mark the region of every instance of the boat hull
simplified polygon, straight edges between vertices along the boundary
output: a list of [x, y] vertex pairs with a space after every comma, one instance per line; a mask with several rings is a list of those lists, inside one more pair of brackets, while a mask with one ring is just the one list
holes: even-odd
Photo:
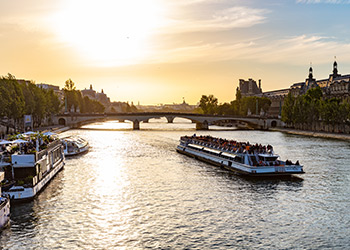
[[80, 150], [74, 151], [69, 152], [65, 150], [64, 153], [66, 157], [76, 156], [82, 154], [87, 153], [89, 149], [89, 146], [86, 147], [78, 149]]
[[32, 200], [36, 197], [35, 196], [39, 194], [54, 177], [60, 170], [62, 170], [65, 164], [63, 160], [60, 160], [62, 161], [56, 163], [53, 169], [42, 178], [35, 186], [31, 187], [14, 186], [8, 190], [7, 191], [3, 191], [4, 194], [9, 196], [11, 200], [11, 202], [23, 202]]
[[177, 152], [194, 158], [204, 162], [210, 163], [210, 164], [222, 167], [230, 171], [240, 175], [256, 177], [277, 177], [290, 176], [296, 174], [301, 174], [305, 173], [301, 170], [300, 172], [300, 166], [290, 165], [292, 166], [269, 166], [261, 167], [251, 166], [244, 164], [238, 163], [216, 156], [211, 155], [200, 151], [189, 148], [185, 146], [180, 145], [176, 148]]
[[8, 198], [4, 197], [3, 196], [0, 205], [0, 229], [2, 229], [8, 226], [10, 222], [10, 200]]

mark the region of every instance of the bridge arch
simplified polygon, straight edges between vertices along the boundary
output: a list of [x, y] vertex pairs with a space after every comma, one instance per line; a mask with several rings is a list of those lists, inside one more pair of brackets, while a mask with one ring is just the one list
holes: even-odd
[[276, 120], [272, 120], [271, 123], [271, 127], [273, 128], [277, 127], [277, 121]]
[[92, 122], [110, 120], [129, 121], [133, 123], [133, 129], [137, 130], [140, 129], [140, 124], [143, 122], [147, 122], [149, 119], [165, 117], [167, 121], [171, 123], [175, 118], [187, 119], [191, 121], [196, 124], [196, 129], [201, 129], [208, 130], [210, 125], [212, 125], [221, 120], [230, 120], [232, 124], [236, 122], [238, 126], [240, 125], [250, 127], [250, 128], [267, 129], [270, 127], [275, 127], [280, 126], [281, 122], [279, 119], [272, 119], [261, 117], [249, 117], [227, 116], [212, 115], [192, 114], [187, 113], [165, 112], [141, 112], [137, 113], [115, 113], [93, 114], [79, 114], [81, 113], [63, 114], [58, 115], [53, 119], [57, 122], [56, 124], [68, 126], [78, 126]]
[[61, 125], [66, 126], [66, 120], [65, 119], [61, 117], [61, 118], [58, 119], [58, 124]]

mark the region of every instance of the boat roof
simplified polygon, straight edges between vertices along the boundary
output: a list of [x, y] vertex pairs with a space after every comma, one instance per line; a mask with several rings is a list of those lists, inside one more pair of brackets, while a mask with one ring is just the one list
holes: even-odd
[[203, 150], [210, 152], [212, 152], [218, 154], [222, 152], [223, 151], [218, 150], [205, 147], [204, 148]]
[[225, 156], [230, 157], [234, 157], [237, 155], [225, 152], [223, 152], [222, 155]]
[[273, 154], [258, 154], [259, 156], [266, 157], [279, 157], [279, 155]]
[[204, 148], [204, 146], [200, 146], [195, 144], [188, 144], [189, 146], [200, 149]]

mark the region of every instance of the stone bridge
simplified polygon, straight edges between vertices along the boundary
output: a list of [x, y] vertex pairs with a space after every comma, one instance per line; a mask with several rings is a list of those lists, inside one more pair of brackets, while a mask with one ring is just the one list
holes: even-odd
[[209, 125], [229, 123], [239, 127], [245, 127], [259, 129], [268, 129], [272, 127], [278, 127], [283, 125], [282, 121], [276, 118], [256, 117], [223, 116], [219, 115], [207, 115], [188, 113], [164, 112], [141, 112], [139, 113], [115, 113], [93, 114], [69, 113], [56, 115], [52, 121], [57, 125], [62, 125], [77, 128], [83, 125], [99, 121], [116, 120], [121, 122], [128, 121], [133, 122], [133, 130], [140, 130], [140, 122], [147, 123], [149, 119], [156, 118], [161, 118], [165, 117], [169, 123], [172, 123], [175, 118], [184, 118], [196, 123], [196, 130], [209, 130]]

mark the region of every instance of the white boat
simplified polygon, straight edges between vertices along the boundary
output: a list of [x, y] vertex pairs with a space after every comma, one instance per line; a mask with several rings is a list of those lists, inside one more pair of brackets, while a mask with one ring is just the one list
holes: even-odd
[[[0, 198], [0, 229], [2, 229], [9, 225], [10, 221], [10, 201], [8, 196], [4, 195], [1, 195]], [[2, 170], [0, 173], [0, 181], [2, 182], [4, 179], [5, 174]], [[1, 191], [1, 185], [0, 188], [0, 193], [2, 194]]]
[[88, 142], [82, 138], [74, 136], [69, 136], [61, 138], [64, 148], [64, 152], [65, 156], [73, 156], [84, 153], [88, 151], [90, 147]]
[[177, 152], [181, 153], [212, 164], [224, 167], [224, 168], [242, 175], [253, 176], [289, 176], [295, 174], [304, 174], [303, 167], [300, 165], [298, 161], [294, 164], [289, 160], [285, 161], [279, 160], [279, 156], [273, 153], [272, 146], [252, 145], [248, 143], [239, 142], [206, 136], [194, 136], [190, 137], [186, 136], [180, 138], [180, 143], [177, 147]]
[[5, 179], [8, 183], [12, 183], [12, 186], [2, 192], [6, 195], [13, 201], [21, 201], [32, 200], [49, 182], [64, 166], [64, 155], [62, 143], [59, 139], [50, 139], [50, 140], [38, 137], [30, 141], [16, 142], [11, 145], [11, 154], [7, 155], [2, 157], [0, 165], [5, 173]]

